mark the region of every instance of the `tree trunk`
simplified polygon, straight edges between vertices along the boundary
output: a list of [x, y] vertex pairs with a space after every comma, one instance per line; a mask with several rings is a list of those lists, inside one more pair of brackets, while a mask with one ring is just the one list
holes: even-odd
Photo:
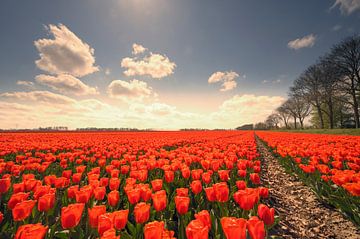
[[358, 101], [356, 97], [356, 92], [354, 79], [351, 79], [351, 93], [353, 100], [353, 108], [354, 112], [355, 124], [356, 128], [359, 128], [360, 126], [359, 112], [359, 108]]
[[297, 128], [297, 117], [296, 116], [292, 116], [294, 117], [294, 126], [296, 130]]
[[334, 121], [333, 106], [332, 97], [330, 93], [328, 100], [329, 116], [330, 128], [333, 129], [334, 127]]
[[320, 124], [320, 128], [323, 129], [324, 127], [324, 123], [323, 116], [320, 104], [318, 103], [320, 102], [316, 102], [316, 106], [318, 115], [319, 116]]

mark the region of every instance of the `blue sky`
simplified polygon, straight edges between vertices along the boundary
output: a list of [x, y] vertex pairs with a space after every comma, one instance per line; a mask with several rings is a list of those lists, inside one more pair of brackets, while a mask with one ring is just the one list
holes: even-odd
[[[287, 90], [297, 76], [309, 65], [313, 63], [333, 45], [345, 37], [360, 33], [360, 1], [340, 0], [301, 1], [249, 0], [218, 1], [170, 0], [118, 0], [100, 1], [96, 0], [72, 1], [25, 1], [3, 0], [0, 9], [0, 27], [2, 33], [0, 39], [0, 109], [9, 115], [0, 120], [0, 127], [6, 128], [66, 125], [73, 128], [83, 126], [128, 126], [157, 128], [206, 127], [235, 127], [239, 124], [259, 121], [270, 111], [269, 106], [261, 105], [260, 99], [275, 105], [287, 96]], [[34, 42], [40, 39], [55, 39], [50, 26], [75, 34], [71, 39], [79, 39], [81, 51], [74, 50], [69, 57], [82, 57], [88, 68], [77, 74], [68, 67], [62, 65], [73, 61], [50, 59], [53, 66], [35, 63], [46, 48], [36, 49]], [[131, 74], [123, 73], [129, 68], [120, 65], [124, 58], [131, 58], [132, 67], [152, 55], [159, 56], [167, 72], [156, 78], [153, 63]], [[54, 106], [50, 100], [40, 100], [39, 93], [56, 97], [66, 97], [77, 106]], [[147, 49], [137, 54], [132, 54], [134, 42]], [[55, 44], [52, 53], [69, 50]], [[81, 83], [83, 88], [70, 89], [71, 82]], [[86, 114], [72, 114], [71, 111], [80, 111], [78, 107], [85, 107]], [[104, 111], [89, 109], [95, 104], [105, 107]], [[30, 112], [30, 107], [44, 109], [36, 114]], [[114, 114], [106, 121], [102, 118], [105, 113]], [[221, 72], [216, 76], [211, 84], [209, 79], [215, 72]], [[226, 119], [233, 114], [238, 120]], [[10, 111], [19, 106], [18, 112]], [[239, 111], [238, 108], [254, 108]], [[151, 119], [143, 123], [142, 118]], [[162, 69], [155, 69], [158, 75]], [[260, 110], [264, 114], [254, 114]], [[37, 115], [43, 115], [40, 120]]]

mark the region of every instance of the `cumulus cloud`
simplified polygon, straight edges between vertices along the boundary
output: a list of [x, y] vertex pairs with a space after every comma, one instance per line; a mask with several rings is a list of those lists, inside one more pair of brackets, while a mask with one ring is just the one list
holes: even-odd
[[222, 82], [222, 89], [221, 87], [220, 91], [226, 91], [234, 89], [237, 85], [236, 78], [240, 77], [239, 76], [239, 74], [233, 71], [230, 71], [222, 72], [219, 71], [214, 73], [209, 77], [208, 82], [210, 84], [216, 83], [218, 82]]
[[133, 49], [132, 54], [135, 55], [140, 54], [146, 51], [148, 49], [139, 44], [134, 43], [132, 46]]
[[360, 9], [360, 0], [336, 0], [333, 6], [331, 7], [333, 8], [337, 6], [339, 6], [342, 13], [348, 15], [349, 15], [354, 12]]
[[112, 81], [108, 87], [108, 93], [111, 98], [115, 98], [125, 100], [125, 101], [130, 100], [139, 100], [141, 101], [147, 98], [155, 97], [157, 96], [153, 91], [152, 87], [148, 86], [149, 85], [145, 82], [134, 79], [129, 82], [128, 81], [116, 80]]
[[49, 104], [62, 105], [66, 105], [75, 103], [75, 100], [66, 96], [58, 94], [53, 93], [48, 91], [31, 91], [29, 92], [7, 92], [0, 94], [0, 98], [6, 99], [9, 100], [17, 100], [27, 102], [29, 101], [42, 103]]
[[234, 127], [238, 126], [242, 124], [259, 122], [264, 120], [275, 109], [285, 101], [284, 97], [276, 96], [258, 96], [251, 94], [247, 94], [243, 95], [236, 95], [229, 99], [223, 102], [219, 109], [211, 115], [212, 120], [219, 126], [216, 127]]
[[16, 84], [18, 85], [27, 87], [32, 88], [34, 86], [34, 82], [28, 81], [17, 81]]
[[60, 24], [58, 26], [50, 24], [47, 28], [50, 34], [54, 35], [54, 39], [40, 39], [35, 41], [34, 44], [38, 51], [41, 58], [35, 61], [36, 65], [42, 70], [54, 75], [63, 74], [70, 74], [74, 76], [81, 77], [90, 74], [99, 70], [99, 66], [95, 66], [94, 49], [84, 42], [72, 32], [64, 25]]
[[289, 48], [297, 50], [302, 48], [311, 47], [315, 44], [316, 38], [316, 36], [312, 34], [305, 36], [301, 38], [298, 38], [287, 43]]
[[[155, 53], [150, 52], [147, 55], [141, 58], [141, 57], [134, 56], [133, 58], [129, 57], [122, 59], [121, 63], [121, 67], [128, 68], [123, 72], [127, 76], [149, 76], [156, 79], [160, 79], [168, 76], [173, 74], [176, 64], [170, 60], [167, 56]], [[139, 45], [133, 44], [137, 46], [135, 48], [133, 45], [133, 54], [139, 54], [140, 52], [144, 52], [146, 48]]]
[[39, 83], [47, 86], [54, 90], [58, 91], [62, 93], [70, 93], [78, 95], [92, 95], [97, 94], [99, 93], [97, 89], [98, 88], [91, 87], [85, 84], [80, 80], [73, 76], [68, 74], [62, 74], [57, 76], [53, 76], [41, 74], [35, 77], [37, 83], [38, 82]]

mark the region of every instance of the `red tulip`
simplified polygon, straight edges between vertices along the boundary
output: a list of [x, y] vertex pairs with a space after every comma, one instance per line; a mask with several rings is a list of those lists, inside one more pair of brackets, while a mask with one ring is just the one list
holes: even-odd
[[208, 239], [209, 227], [204, 224], [203, 223], [201, 220], [197, 219], [190, 221], [186, 228], [186, 235], [187, 239]]
[[268, 198], [269, 194], [269, 189], [265, 187], [259, 187], [259, 193], [262, 198]]
[[113, 227], [113, 214], [111, 213], [107, 213], [100, 215], [98, 218], [98, 233], [101, 235], [108, 230], [112, 229]]
[[135, 204], [139, 202], [141, 197], [141, 193], [140, 189], [136, 188], [135, 189], [127, 190], [126, 192], [128, 199], [131, 204]]
[[108, 204], [113, 207], [115, 207], [118, 203], [120, 198], [119, 193], [119, 191], [115, 190], [114, 191], [110, 191], [112, 192], [108, 193], [107, 197], [108, 199]]
[[32, 200], [26, 200], [28, 201], [23, 201], [15, 205], [16, 206], [12, 209], [12, 213], [14, 221], [21, 221], [29, 217], [33, 209], [36, 204], [36, 201]]
[[0, 212], [0, 225], [2, 222], [4, 217], [2, 212]]
[[192, 183], [190, 185], [191, 189], [194, 194], [199, 194], [202, 190], [202, 184], [200, 180], [194, 180], [196, 181], [192, 181]]
[[228, 185], [224, 182], [220, 182], [222, 183], [217, 183], [213, 185], [214, 190], [217, 202], [227, 202], [228, 200], [229, 194], [229, 190]]
[[161, 179], [154, 179], [156, 180], [152, 180], [151, 183], [151, 184], [153, 191], [156, 191], [154, 192], [161, 190], [162, 188], [163, 180]]
[[111, 191], [118, 190], [120, 185], [120, 179], [118, 178], [111, 178], [109, 182], [109, 187]]
[[204, 190], [206, 194], [207, 200], [211, 202], [212, 202], [216, 201], [216, 197], [215, 192], [213, 187], [207, 187], [209, 188], [205, 188]]
[[184, 197], [188, 196], [188, 188], [177, 188], [176, 191], [176, 195], [179, 196], [184, 196]]
[[95, 206], [91, 208], [88, 208], [89, 223], [92, 228], [97, 228], [98, 226], [98, 222], [99, 216], [105, 214], [106, 212], [106, 206], [104, 205], [98, 205], [100, 206]]
[[202, 177], [202, 181], [206, 184], [209, 184], [211, 181], [211, 174], [208, 172], [204, 172], [206, 173], [203, 173], [201, 177]]
[[258, 174], [256, 173], [251, 173], [250, 176], [250, 180], [251, 180], [253, 184], [260, 184], [260, 178]]
[[68, 198], [73, 199], [76, 197], [76, 192], [79, 191], [79, 186], [77, 185], [76, 185], [69, 187], [67, 190], [67, 194]]
[[126, 226], [128, 219], [129, 210], [127, 209], [125, 210], [121, 210], [113, 212], [114, 222], [114, 227], [118, 230], [122, 230]]
[[0, 180], [0, 194], [4, 194], [5, 193], [10, 189], [11, 183], [11, 179], [9, 178], [3, 178], [1, 179]]
[[72, 228], [78, 225], [80, 221], [84, 208], [84, 203], [76, 203], [74, 204], [70, 204], [66, 207], [62, 207], [61, 212], [61, 223], [63, 228], [65, 229]]
[[264, 239], [265, 237], [265, 233], [264, 222], [260, 220], [255, 216], [253, 217], [251, 217], [247, 222], [247, 228], [252, 239]]
[[239, 191], [240, 190], [244, 190], [246, 187], [246, 182], [242, 180], [238, 180], [237, 182], [236, 180], [236, 185]]
[[116, 232], [115, 229], [112, 228], [108, 230], [103, 233], [100, 239], [120, 239], [120, 235], [118, 236], [116, 236]]
[[46, 212], [54, 207], [55, 201], [55, 193], [49, 193], [40, 197], [38, 201], [38, 210]]
[[195, 214], [195, 218], [203, 222], [203, 224], [209, 228], [210, 231], [211, 227], [211, 218], [209, 212], [205, 210], [200, 211], [199, 213]]
[[159, 212], [159, 211], [163, 211], [166, 207], [167, 203], [167, 199], [166, 192], [164, 189], [153, 194], [152, 195], [153, 207], [154, 205], [155, 210]]
[[8, 207], [11, 209], [13, 209], [16, 205], [17, 204], [28, 199], [29, 193], [26, 193], [20, 192], [12, 195], [11, 196], [8, 202]]
[[183, 214], [187, 213], [189, 206], [190, 202], [190, 198], [189, 197], [179, 196], [175, 196], [175, 202], [177, 211], [180, 215], [184, 215]]
[[174, 178], [174, 172], [170, 170], [168, 170], [164, 172], [165, 176], [165, 180], [168, 184], [169, 183], [173, 182]]
[[100, 187], [98, 187], [94, 189], [94, 198], [99, 201], [103, 200], [105, 196], [106, 192], [106, 188], [102, 186]]
[[39, 223], [37, 224], [28, 224], [20, 226], [17, 231], [14, 237], [14, 239], [44, 239], [48, 229], [47, 225], [46, 227]]
[[229, 172], [231, 171], [227, 170], [219, 170], [218, 173], [219, 176], [221, 181], [226, 182], [228, 181], [230, 177], [229, 176]]
[[226, 237], [226, 239], [246, 239], [246, 220], [242, 218], [228, 217], [225, 217], [221, 218], [221, 223], [223, 231]]
[[274, 208], [269, 209], [266, 205], [262, 204], [259, 204], [258, 209], [258, 215], [260, 219], [264, 221], [265, 224], [269, 226], [273, 224], [274, 222], [274, 212], [275, 214]]
[[134, 209], [134, 214], [136, 223], [141, 224], [142, 224], [149, 220], [150, 214], [150, 205], [143, 202], [141, 202], [136, 205]]
[[157, 221], [153, 221], [146, 224], [144, 228], [144, 235], [145, 239], [162, 239], [163, 237], [164, 226], [164, 222], [160, 221], [162, 222]]

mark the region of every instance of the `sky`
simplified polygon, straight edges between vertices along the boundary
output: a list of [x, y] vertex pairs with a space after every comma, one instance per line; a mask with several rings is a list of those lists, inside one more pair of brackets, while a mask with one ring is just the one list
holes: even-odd
[[342, 39], [360, 32], [360, 0], [282, 0], [196, 0], [80, 0], [76, 1], [44, 0], [2, 0], [0, 10], [0, 128], [8, 129], [65, 126], [70, 128], [101, 127], [111, 128], [124, 127], [163, 129], [198, 128], [234, 128], [240, 125], [262, 121], [286, 99], [289, 85], [310, 65]]

